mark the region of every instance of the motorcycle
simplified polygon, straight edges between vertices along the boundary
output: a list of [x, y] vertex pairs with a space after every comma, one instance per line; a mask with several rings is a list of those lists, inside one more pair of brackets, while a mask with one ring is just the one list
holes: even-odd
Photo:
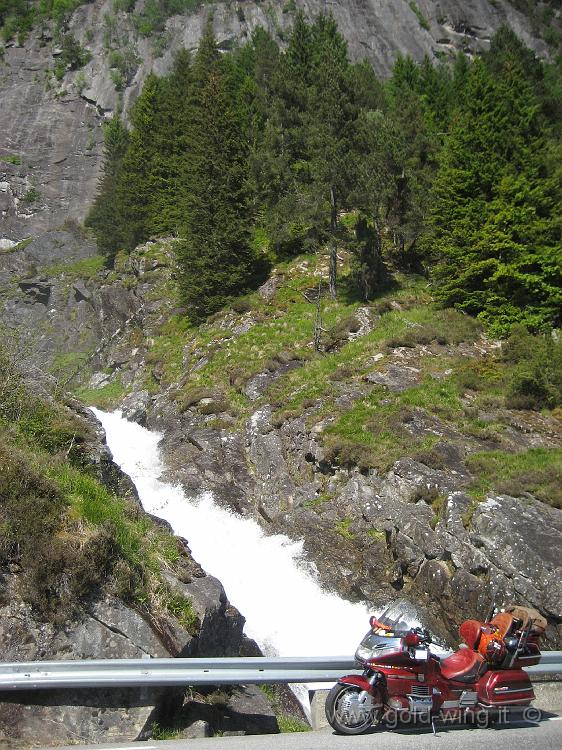
[[541, 657], [539, 641], [547, 623], [535, 609], [512, 605], [507, 607], [488, 622], [467, 619], [458, 629], [463, 643], [456, 652], [442, 658], [432, 651], [432, 640], [428, 631], [420, 627], [408, 627], [400, 617], [371, 617], [370, 628], [357, 649], [355, 659], [363, 671], [363, 675], [349, 675], [342, 677], [329, 693], [326, 702], [326, 716], [333, 729], [339, 734], [354, 735], [360, 734], [383, 722], [395, 727], [398, 720], [403, 722], [424, 720], [433, 725], [434, 719], [468, 721], [484, 712], [487, 717], [497, 716], [499, 712], [529, 706], [535, 697], [529, 677], [522, 667], [537, 664]]

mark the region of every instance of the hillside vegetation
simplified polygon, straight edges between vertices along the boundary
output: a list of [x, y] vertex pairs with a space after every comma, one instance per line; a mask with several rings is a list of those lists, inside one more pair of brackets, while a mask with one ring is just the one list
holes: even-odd
[[26, 363], [25, 353], [4, 330], [0, 350], [0, 523], [0, 569], [20, 573], [21, 598], [32, 607], [38, 617], [61, 624], [79, 615], [84, 605], [112, 593], [139, 610], [157, 627], [162, 617], [170, 613], [193, 634], [197, 633], [198, 621], [189, 601], [172, 592], [164, 581], [162, 569], [175, 570], [182, 561], [182, 547], [172, 535], [156, 527], [147, 515], [141, 512], [134, 497], [121, 495], [116, 486], [111, 490], [102, 482], [101, 467], [94, 459], [96, 437], [93, 424], [45, 391], [45, 382], [24, 375]]
[[[285, 51], [260, 28], [248, 44], [229, 54], [219, 54], [210, 26], [194, 59], [181, 52], [169, 77], [150, 77], [133, 111], [129, 131], [117, 116], [107, 127], [106, 160], [97, 200], [88, 219], [109, 262], [122, 269], [136, 244], [156, 235], [172, 234], [178, 288], [158, 287], [151, 296], [167, 300], [175, 311], [150, 336], [144, 385], [153, 394], [167, 387], [182, 410], [197, 410], [215, 427], [242, 424], [256, 408], [255, 379], [268, 383], [257, 404], [273, 404], [277, 426], [304, 415], [307, 427], [321, 435], [327, 465], [386, 471], [405, 454], [438, 468], [442, 460], [432, 449], [449, 429], [449, 439], [469, 452], [474, 494], [515, 485], [559, 506], [560, 454], [555, 440], [523, 453], [511, 434], [509, 410], [556, 410], [562, 402], [561, 343], [551, 329], [559, 325], [562, 306], [561, 202], [559, 65], [539, 62], [508, 28], [501, 28], [484, 57], [471, 61], [461, 53], [452, 66], [398, 58], [391, 79], [382, 84], [367, 63], [350, 64], [345, 43], [330, 15], [309, 23], [298, 13]], [[389, 383], [389, 374], [407, 367], [411, 382]], [[271, 292], [252, 292], [269, 272]], [[504, 337], [503, 346], [489, 337]]]
[[[389, 288], [367, 303], [354, 299], [351, 253], [338, 254], [339, 299], [318, 298], [318, 281], [327, 275], [329, 254], [303, 255], [275, 266], [267, 283], [259, 291], [239, 297], [204, 323], [194, 326], [178, 311], [179, 288], [164, 268], [173, 261], [173, 241], [154, 241], [134, 251], [130, 257], [118, 255], [116, 277], [129, 286], [143, 287], [147, 305], [164, 298], [175, 313], [149, 316], [132, 326], [119, 343], [120, 360], [124, 351], [134, 352], [129, 363], [106, 370], [106, 383], [93, 389], [78, 385], [77, 394], [87, 402], [109, 407], [118, 405], [130, 390], [172, 399], [181, 413], [204, 429], [243, 433], [255, 413], [264, 407], [273, 409], [272, 423], [277, 430], [302, 418], [307, 431], [323, 444], [325, 470], [340, 468], [386, 473], [398, 459], [408, 456], [433, 468], [447, 468], [447, 457], [439, 454], [444, 438], [467, 458], [466, 470], [472, 476], [471, 493], [481, 499], [489, 491], [533, 494], [547, 503], [561, 507], [562, 463], [557, 425], [562, 403], [562, 344], [550, 335], [529, 333], [523, 326], [515, 327], [504, 343], [488, 338], [482, 323], [454, 309], [442, 309], [433, 299], [425, 277], [395, 272]], [[155, 269], [138, 278], [132, 268]], [[532, 441], [518, 437], [519, 432], [537, 433]], [[129, 367], [136, 373], [132, 386]]]
[[181, 296], [189, 320], [197, 324], [236, 296], [257, 286], [273, 263], [303, 253], [330, 247], [329, 292], [336, 296], [335, 259], [338, 247], [352, 251], [352, 288], [357, 297], [369, 301], [389, 282], [387, 264], [404, 271], [422, 271], [429, 275], [434, 296], [441, 303], [480, 318], [493, 334], [507, 335], [511, 324], [520, 323], [535, 332], [560, 324], [561, 295], [560, 152], [560, 65], [542, 63], [505, 27], [499, 30], [483, 58], [471, 62], [461, 53], [453, 66], [398, 58], [390, 81], [381, 83], [368, 63], [350, 64], [345, 42], [331, 16], [320, 16], [311, 24], [298, 13], [285, 51], [260, 28], [246, 45], [228, 54], [220, 54], [209, 25], [195, 58], [180, 52], [170, 76], [150, 76], [132, 112], [129, 131], [117, 115], [107, 127], [105, 163], [98, 196], [88, 220], [110, 262], [119, 250], [130, 250], [153, 235], [175, 234]]

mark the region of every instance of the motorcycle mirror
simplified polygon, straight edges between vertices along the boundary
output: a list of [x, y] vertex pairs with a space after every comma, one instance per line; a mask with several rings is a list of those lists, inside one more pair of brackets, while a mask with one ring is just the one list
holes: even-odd
[[411, 631], [405, 635], [404, 640], [405, 644], [409, 647], [417, 647], [420, 642], [420, 637], [415, 631]]

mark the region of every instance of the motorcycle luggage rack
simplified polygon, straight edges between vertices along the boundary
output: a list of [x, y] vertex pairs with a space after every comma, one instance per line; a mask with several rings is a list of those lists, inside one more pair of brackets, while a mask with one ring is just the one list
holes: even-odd
[[526, 646], [528, 639], [534, 624], [530, 617], [524, 629], [522, 629], [517, 646], [513, 653], [509, 664], [509, 668], [513, 667], [515, 662], [519, 656], [524, 650]]

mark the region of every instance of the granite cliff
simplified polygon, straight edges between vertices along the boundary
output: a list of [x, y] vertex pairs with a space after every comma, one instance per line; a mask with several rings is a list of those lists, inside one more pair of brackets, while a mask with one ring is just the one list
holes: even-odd
[[[562, 435], [559, 410], [538, 413], [509, 406], [503, 394], [509, 373], [500, 342], [489, 339], [477, 322], [452, 310], [436, 310], [425, 278], [396, 273], [394, 286], [365, 305], [342, 298], [324, 305], [320, 356], [313, 346], [318, 278], [328, 276], [324, 256], [302, 256], [278, 264], [259, 291], [238, 300], [197, 328], [189, 327], [178, 299], [172, 238], [149, 241], [107, 269], [91, 237], [80, 226], [93, 197], [100, 166], [103, 121], [120, 106], [127, 112], [150, 70], [165, 73], [179, 47], [196, 48], [210, 9], [218, 41], [227, 50], [262, 24], [282, 40], [297, 8], [311, 15], [327, 9], [334, 13], [354, 59], [368, 58], [383, 77], [398, 53], [447, 59], [460, 49], [470, 53], [485, 49], [494, 30], [505, 21], [540, 55], [548, 54], [538, 28], [508, 0], [390, 2], [385, 0], [208, 3], [189, 15], [167, 18], [160, 29], [141, 33], [142, 1], [131, 12], [117, 11], [109, 1], [96, 0], [75, 10], [66, 29], [90, 55], [75, 71], [61, 64], [60, 36], [48, 25], [6, 45], [0, 62], [0, 215], [0, 321], [17, 334], [33, 371], [53, 373], [58, 392], [69, 390], [83, 403], [122, 408], [128, 418], [163, 432], [162, 450], [169, 477], [194, 495], [209, 489], [223, 506], [259, 521], [266, 531], [303, 539], [308, 558], [326, 588], [376, 607], [400, 597], [413, 603], [442, 641], [454, 646], [458, 622], [514, 599], [536, 607], [548, 618], [547, 646], [559, 648], [562, 641], [560, 450]], [[62, 622], [43, 622], [22, 594], [22, 570], [12, 563], [3, 566], [0, 620], [8, 660], [175, 655], [233, 655], [248, 647], [242, 636], [243, 616], [229, 606], [220, 583], [200, 570], [182, 540], [174, 586], [192, 602], [201, 626], [196, 635], [167, 613], [165, 630], [111, 592], [84, 601], [80, 614]], [[47, 727], [52, 742], [117, 740], [147, 736], [153, 725], [171, 720], [163, 704], [181, 712], [187, 724], [207, 722], [192, 731], [276, 731], [275, 719], [260, 693], [226, 696], [226, 711], [218, 716], [203, 698], [187, 701], [178, 693], [116, 691], [114, 695], [4, 696], [0, 705], [0, 738], [25, 744]], [[100, 480], [135, 504], [134, 492], [112, 464], [98, 429], [73, 401], [91, 431], [91, 464], [100, 468]], [[349, 272], [349, 256], [344, 248], [339, 256], [340, 275]], [[255, 726], [246, 714], [265, 715]]]
[[[305, 540], [305, 548], [325, 585], [346, 597], [381, 604], [400, 595], [425, 608], [428, 622], [444, 640], [454, 645], [458, 621], [487, 611], [493, 599], [499, 604], [515, 599], [534, 605], [549, 618], [547, 641], [553, 648], [561, 643], [562, 607], [558, 553], [562, 518], [555, 496], [560, 474], [560, 422], [557, 416], [506, 408], [493, 385], [501, 375], [500, 346], [462, 316], [435, 314], [422, 281], [402, 280], [403, 288], [360, 308], [335, 303], [322, 361], [311, 358], [314, 306], [301, 307], [318, 271], [313, 258], [298, 259], [277, 269], [259, 292], [195, 330], [182, 327], [174, 280], [173, 239], [146, 243], [127, 258], [119, 259], [115, 271], [96, 271], [77, 281], [76, 274], [85, 261], [63, 264], [49, 274], [37, 268], [11, 290], [4, 315], [33, 329], [43, 358], [81, 384], [77, 392], [86, 402], [121, 406], [129, 418], [164, 433], [162, 447], [171, 477], [193, 495], [209, 489], [224, 506], [257, 519], [270, 532], [280, 531]], [[37, 255], [54, 252], [69, 254], [77, 236], [68, 231], [55, 233], [4, 256], [11, 268], [25, 269]], [[494, 461], [523, 463], [500, 482], [493, 474]], [[544, 457], [550, 468], [545, 475], [526, 462]], [[482, 385], [466, 379], [467, 369], [483, 373]]]
[[58, 226], [68, 219], [83, 220], [94, 195], [100, 167], [103, 138], [101, 124], [118, 106], [128, 111], [150, 70], [160, 74], [169, 70], [175, 51], [183, 47], [195, 50], [210, 12], [218, 41], [225, 50], [246, 38], [260, 24], [282, 40], [297, 9], [301, 8], [310, 16], [326, 10], [332, 11], [356, 61], [367, 57], [381, 76], [387, 75], [398, 53], [412, 55], [417, 61], [426, 56], [447, 59], [461, 49], [469, 53], [485, 49], [491, 36], [500, 25], [507, 22], [528, 46], [544, 57], [548, 50], [535, 24], [509, 0], [438, 0], [419, 0], [418, 4], [402, 0], [353, 0], [349, 2], [309, 0], [254, 2], [250, 1], [205, 3], [192, 13], [167, 19], [163, 28], [150, 30], [137, 23], [144, 5], [139, 1], [130, 12], [116, 11], [112, 0], [97, 0], [79, 6], [70, 19], [67, 32], [77, 40], [90, 58], [82, 67], [60, 64], [63, 51], [59, 37], [48, 23], [21, 40], [6, 41], [0, 60], [0, 219], [0, 246], [8, 246]]

